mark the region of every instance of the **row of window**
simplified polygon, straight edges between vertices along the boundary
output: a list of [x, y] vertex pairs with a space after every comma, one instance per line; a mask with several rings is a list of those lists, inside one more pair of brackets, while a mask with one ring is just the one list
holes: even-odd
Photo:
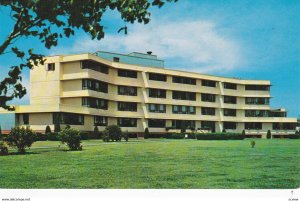
[[[83, 91], [85, 89], [97, 91], [105, 93], [108, 93], [108, 84], [104, 82], [99, 81], [90, 79], [83, 79], [82, 82], [82, 87]], [[191, 100], [195, 101], [196, 99], [196, 94], [197, 93], [193, 92], [172, 91], [173, 99], [182, 100]], [[137, 87], [129, 86], [118, 86], [118, 95], [137, 96]], [[266, 105], [270, 104], [269, 103], [269, 98], [262, 98], [246, 97], [245, 100], [245, 104]], [[166, 90], [160, 89], [149, 88], [149, 97], [156, 98], [166, 98]], [[206, 102], [216, 102], [216, 94], [201, 93], [201, 101]], [[237, 97], [233, 96], [224, 96], [224, 103], [232, 104], [236, 104], [237, 102]]]
[[[59, 124], [80, 125], [84, 125], [84, 115], [80, 114], [60, 112], [55, 112], [57, 113], [53, 113], [53, 124]], [[196, 121], [192, 120], [172, 120], [172, 128], [179, 129], [183, 128], [191, 129], [195, 129]], [[122, 127], [137, 127], [137, 118], [118, 118], [117, 124]], [[148, 119], [148, 127], [153, 128], [166, 128], [166, 120], [162, 119]], [[295, 130], [295, 124], [291, 123], [273, 123], [272, 126], [273, 130]], [[102, 116], [94, 116], [94, 126], [108, 126], [108, 117]], [[253, 129], [262, 130], [262, 122], [244, 122], [244, 129]], [[217, 122], [211, 121], [201, 121], [201, 129], [209, 129], [213, 131], [215, 130], [215, 123]], [[223, 122], [224, 129], [237, 129], [237, 122]], [[26, 113], [22, 115], [24, 124], [29, 124], [29, 115], [30, 114]]]
[[[85, 60], [81, 62], [81, 67], [84, 69], [89, 69], [93, 70], [107, 74], [109, 74], [109, 67], [104, 64], [90, 60]], [[181, 76], [173, 76], [172, 79], [173, 83], [196, 85], [196, 79], [194, 78], [185, 77]], [[137, 71], [131, 70], [122, 69], [118, 69], [118, 76], [120, 77], [137, 78]], [[271, 86], [267, 85], [245, 85], [245, 90], [269, 91]], [[149, 73], [149, 80], [159, 81], [166, 82], [167, 80], [167, 76], [163, 74], [155, 73]], [[216, 87], [216, 81], [208, 80], [201, 80], [201, 84], [202, 86], [211, 87]], [[229, 89], [236, 90], [237, 88], [237, 84], [225, 82], [224, 81], [223, 86], [225, 89]], [[54, 71], [55, 69], [55, 64], [53, 63], [49, 63], [47, 69], [47, 70]]]
[[[82, 100], [82, 106], [92, 108], [94, 108], [106, 110], [108, 109], [108, 100], [98, 98], [88, 97], [83, 97]], [[265, 110], [245, 110], [245, 117], [284, 117], [286, 116], [286, 112], [276, 112]], [[196, 114], [196, 107], [194, 106], [176, 105], [172, 105], [172, 110], [174, 114]], [[119, 101], [118, 104], [118, 110], [121, 111], [131, 111], [136, 112], [137, 110], [137, 103], [135, 102], [123, 102]], [[149, 104], [149, 112], [160, 113], [166, 113], [166, 105], [164, 104]], [[201, 107], [201, 114], [204, 115], [215, 115], [215, 108], [209, 107]], [[236, 116], [236, 110], [234, 109], [224, 109], [224, 116]]]

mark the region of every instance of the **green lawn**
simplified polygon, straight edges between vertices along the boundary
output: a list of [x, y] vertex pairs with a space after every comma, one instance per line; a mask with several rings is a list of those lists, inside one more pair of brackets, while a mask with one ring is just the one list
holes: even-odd
[[170, 140], [160, 139], [158, 140], [133, 140], [129, 142], [113, 143], [104, 143], [98, 140], [83, 141], [84, 151], [64, 151], [64, 146], [58, 147], [59, 142], [36, 142], [27, 155], [12, 155], [0, 157], [0, 188], [122, 188], [184, 188], [188, 189], [225, 188], [300, 188], [300, 140], [256, 140], [256, 148], [250, 148], [250, 140], [236, 141], [208, 141], [186, 140]]

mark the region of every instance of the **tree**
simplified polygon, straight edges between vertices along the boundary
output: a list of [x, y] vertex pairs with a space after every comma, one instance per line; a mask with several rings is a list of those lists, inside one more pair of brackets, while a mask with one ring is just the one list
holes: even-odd
[[121, 141], [122, 133], [122, 131], [120, 127], [116, 125], [110, 125], [105, 128], [104, 135], [105, 137], [104, 138], [107, 142], [107, 138], [113, 141]]
[[270, 130], [267, 131], [267, 137], [266, 135], [267, 139], [271, 139], [272, 135]]
[[25, 149], [32, 146], [31, 145], [35, 142], [36, 137], [35, 135], [29, 127], [26, 128], [22, 127], [14, 127], [16, 128], [12, 128], [10, 134], [4, 139], [7, 143], [9, 146], [17, 148], [19, 153], [23, 154], [27, 151]]
[[72, 151], [78, 150], [82, 150], [81, 140], [80, 131], [76, 129], [72, 128], [66, 128], [59, 132], [59, 139], [60, 139], [62, 143], [66, 143], [70, 150], [74, 150]]
[[149, 137], [149, 129], [147, 128], [145, 128], [144, 135], [144, 139], [148, 139]]
[[51, 133], [51, 129], [49, 125], [47, 125], [45, 130], [45, 134], [50, 134]]
[[[9, 110], [14, 110], [14, 107], [8, 106], [7, 103], [15, 98], [22, 98], [26, 93], [26, 89], [22, 84], [22, 77], [21, 73], [24, 68], [32, 69], [35, 65], [43, 65], [45, 61], [44, 55], [34, 52], [34, 48], [20, 49], [15, 44], [16, 40], [23, 38], [35, 38], [41, 42], [47, 49], [58, 45], [58, 40], [65, 37], [68, 38], [75, 34], [75, 30], [82, 30], [90, 35], [92, 39], [101, 40], [104, 36], [104, 27], [101, 23], [102, 17], [107, 10], [117, 10], [120, 14], [122, 20], [126, 23], [132, 23], [136, 22], [145, 24], [149, 23], [151, 14], [149, 11], [150, 8], [156, 6], [160, 8], [166, 2], [175, 2], [178, 0], [141, 0], [137, 1], [127, 0], [108, 0], [104, 1], [96, 0], [88, 0], [84, 1], [80, 0], [67, 1], [59, 0], [43, 1], [21, 0], [2, 0], [0, 3], [0, 8], [4, 8], [8, 10], [9, 15], [14, 22], [9, 35], [0, 42], [0, 56], [6, 54], [11, 53], [22, 60], [20, 64], [12, 66], [8, 73], [8, 77], [4, 78], [0, 83], [0, 107]], [[118, 32], [124, 31], [127, 35], [127, 25], [120, 28]], [[6, 13], [1, 10], [3, 16]]]

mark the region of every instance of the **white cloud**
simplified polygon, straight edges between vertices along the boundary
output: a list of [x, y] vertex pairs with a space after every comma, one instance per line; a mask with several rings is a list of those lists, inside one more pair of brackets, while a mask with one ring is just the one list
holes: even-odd
[[[94, 52], [98, 50], [126, 53], [134, 52], [146, 52], [150, 50], [160, 58], [166, 61], [166, 67], [201, 72], [225, 71], [234, 69], [239, 67], [241, 61], [240, 48], [238, 43], [231, 39], [225, 37], [217, 31], [217, 27], [213, 22], [197, 20], [195, 21], [187, 21], [175, 22], [167, 20], [161, 20], [153, 19], [150, 24], [146, 25], [135, 24], [129, 28], [128, 35], [120, 34], [107, 34], [103, 40], [99, 41], [94, 41], [87, 37], [83, 37], [77, 40], [77, 41], [72, 48], [68, 48], [67, 52], [71, 53]], [[58, 49], [56, 53], [64, 51]]]

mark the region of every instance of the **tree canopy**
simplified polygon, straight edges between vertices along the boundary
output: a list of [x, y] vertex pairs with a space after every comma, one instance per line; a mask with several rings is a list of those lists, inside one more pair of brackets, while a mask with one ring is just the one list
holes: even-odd
[[[64, 38], [68, 38], [72, 35], [74, 35], [76, 30], [82, 30], [90, 35], [92, 39], [101, 40], [104, 36], [104, 27], [101, 23], [102, 15], [109, 10], [115, 10], [120, 13], [122, 20], [128, 23], [135, 23], [135, 22], [147, 24], [150, 20], [151, 14], [149, 10], [152, 7], [161, 7], [167, 2], [175, 2], [178, 0], [21, 0], [0, 0], [0, 7], [9, 9], [11, 17], [14, 23], [8, 36], [2, 41], [0, 41], [0, 56], [4, 56], [8, 52], [12, 52], [14, 56], [20, 58], [21, 63], [10, 67], [7, 77], [0, 81], [0, 107], [9, 110], [15, 110], [7, 103], [15, 98], [22, 98], [26, 93], [26, 89], [22, 84], [22, 69], [27, 68], [31, 69], [37, 65], [43, 65], [45, 61], [42, 54], [34, 51], [33, 46], [26, 49], [21, 49], [15, 45], [15, 41], [27, 37], [34, 37], [38, 39], [44, 47], [49, 49], [54, 46], [58, 45], [59, 39]], [[119, 32], [123, 31], [127, 35], [127, 26], [120, 27]]]

